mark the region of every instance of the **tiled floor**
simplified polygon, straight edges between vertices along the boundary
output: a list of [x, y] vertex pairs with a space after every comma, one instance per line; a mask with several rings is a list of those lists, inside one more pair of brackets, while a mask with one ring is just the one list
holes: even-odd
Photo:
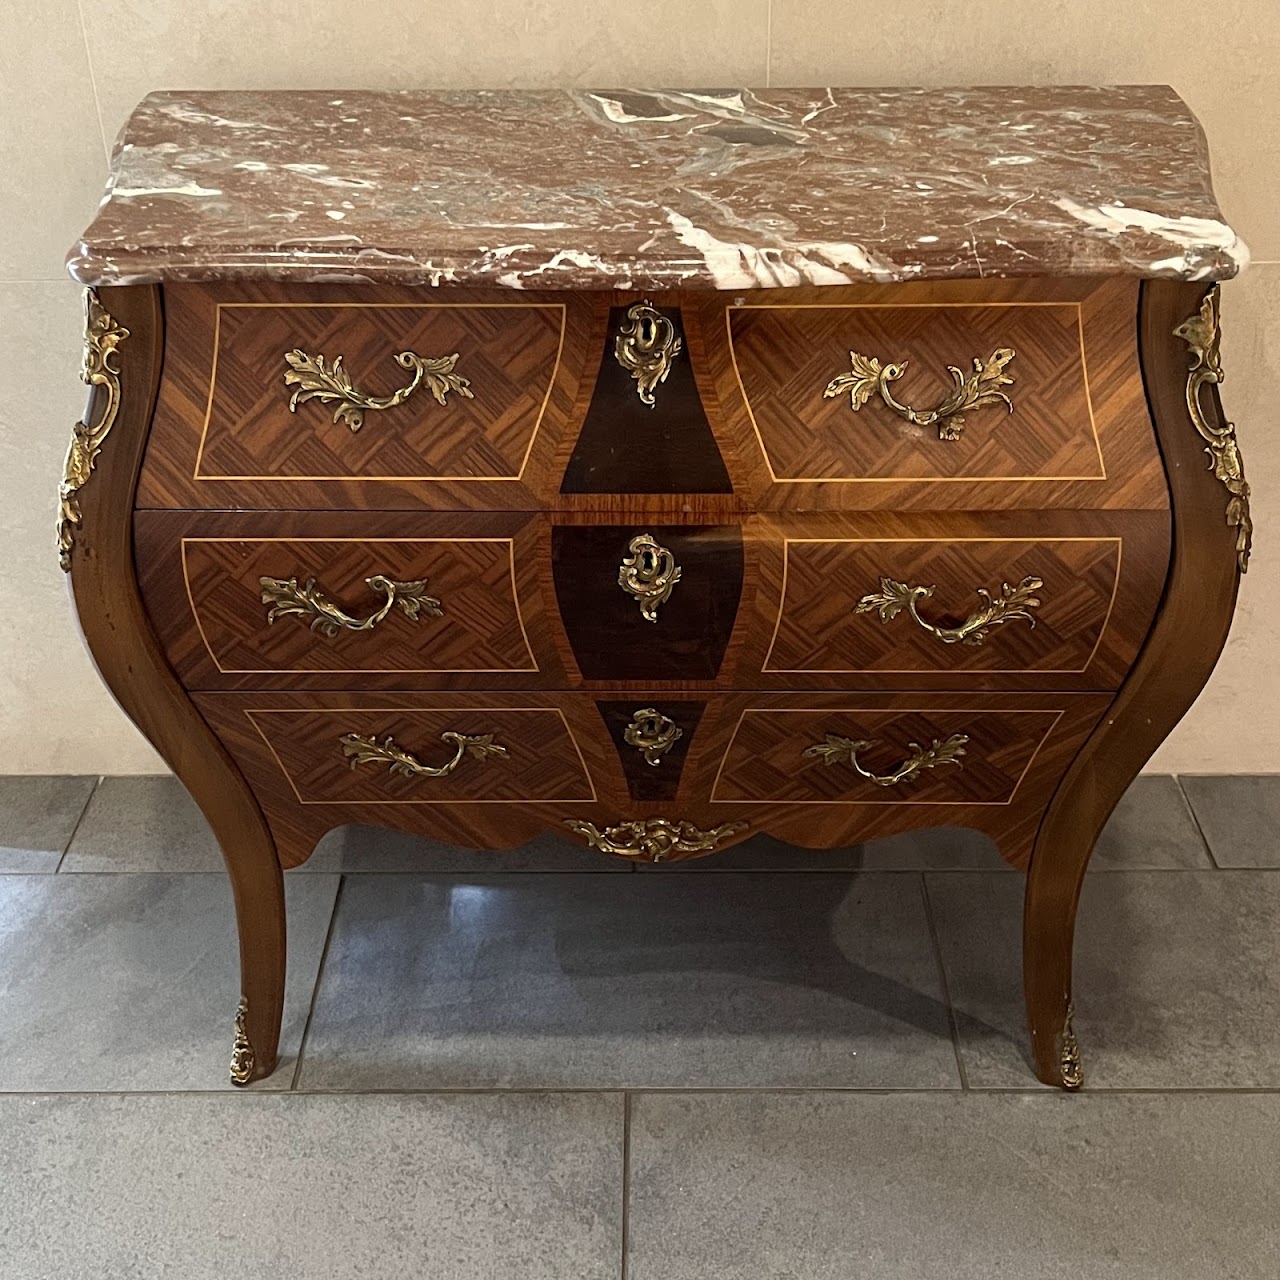
[[230, 1016], [238, 992], [231, 900], [215, 845], [183, 791], [169, 779], [0, 779], [0, 1277], [379, 1277], [679, 1280], [978, 1279], [1212, 1280], [1280, 1275], [1280, 778], [1150, 778], [1136, 783], [1106, 832], [1085, 889], [1077, 950], [1077, 1019], [1089, 1083], [1072, 1098], [1038, 1086], [1027, 1063], [1017, 959], [1021, 881], [982, 837], [948, 830], [815, 854], [760, 840], [698, 865], [632, 872], [553, 838], [501, 855], [474, 855], [367, 829], [332, 833], [306, 868], [289, 875], [290, 971], [281, 1068], [244, 1094], [226, 1084]]

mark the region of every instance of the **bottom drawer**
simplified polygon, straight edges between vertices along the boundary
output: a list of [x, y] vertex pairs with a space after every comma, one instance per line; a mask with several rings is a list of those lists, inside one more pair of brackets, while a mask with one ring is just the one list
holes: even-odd
[[1047, 744], [1077, 740], [1110, 700], [1106, 695], [976, 694], [723, 694], [707, 699], [681, 693], [506, 693], [237, 693], [196, 695], [196, 702], [242, 765], [260, 782], [270, 775], [303, 805], [680, 801], [696, 804], [873, 804], [1008, 805]]

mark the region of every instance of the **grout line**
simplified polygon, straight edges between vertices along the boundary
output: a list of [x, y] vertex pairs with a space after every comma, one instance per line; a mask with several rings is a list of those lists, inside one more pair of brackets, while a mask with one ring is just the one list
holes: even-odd
[[79, 831], [93, 799], [105, 779], [103, 775], [98, 775], [97, 779], [89, 791], [81, 811], [62, 850], [54, 870], [54, 875], [60, 872], [70, 847]]
[[87, 26], [83, 11], [83, 0], [76, 0], [76, 9], [89, 79], [99, 124], [100, 139], [103, 147], [105, 164], [109, 170], [111, 159], [111, 145], [106, 135], [100, 95], [93, 65], [93, 60], [87, 36]]
[[346, 875], [340, 875], [334, 898], [329, 920], [311, 994], [306, 1020], [300, 1037], [295, 1065], [288, 1092], [297, 1092], [307, 1041], [311, 1027], [323, 974], [328, 956], [341, 897], [346, 879]]
[[[1089, 1086], [1076, 1094], [1044, 1085], [1031, 1078], [1026, 1086], [980, 1086], [964, 1091], [954, 1087], [864, 1087], [820, 1086], [805, 1088], [790, 1085], [739, 1087], [669, 1087], [641, 1086], [621, 1090], [615, 1086], [584, 1087], [564, 1086], [492, 1088], [339, 1088], [296, 1090], [257, 1087], [242, 1090], [231, 1087], [203, 1089], [78, 1089], [0, 1090], [0, 1099], [62, 1098], [66, 1097], [125, 1098], [203, 1097], [210, 1098], [414, 1097], [530, 1096], [528, 1097], [614, 1095], [622, 1091], [624, 1097], [769, 1095], [803, 1097], [821, 1095], [978, 1097], [988, 1095], [1039, 1096], [1050, 1098], [1083, 1098], [1103, 1096], [1280, 1096], [1280, 1086], [1188, 1086], [1170, 1087], [1142, 1086]], [[629, 1132], [623, 1131], [629, 1145]]]
[[957, 1014], [951, 997], [930, 895], [928, 889], [926, 874], [920, 873], [920, 888], [927, 925], [934, 954], [944, 1002], [946, 1006], [955, 1059], [962, 1091], [968, 1092], [970, 1088], [961, 1048]]
[[773, 0], [766, 0], [765, 35], [765, 89], [770, 88], [772, 84], [772, 38], [773, 16]]
[[628, 1280], [629, 1264], [629, 1238], [630, 1226], [629, 1215], [631, 1152], [631, 1125], [632, 1095], [630, 1090], [625, 1090], [623, 1096], [622, 1188], [620, 1280]]
[[1220, 870], [1222, 869], [1218, 863], [1192, 803], [1182, 783], [1181, 775], [1176, 774], [1172, 777], [1181, 796], [1187, 812], [1200, 838], [1210, 862], [1211, 868]]
[[0, 286], [59, 284], [66, 286], [69, 292], [73, 289], [78, 290], [83, 288], [68, 276], [66, 271], [47, 276], [12, 278], [5, 276], [0, 276]]

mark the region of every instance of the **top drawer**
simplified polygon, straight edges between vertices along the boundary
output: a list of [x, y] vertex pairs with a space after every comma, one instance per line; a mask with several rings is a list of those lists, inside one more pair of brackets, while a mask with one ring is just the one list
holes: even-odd
[[751, 294], [673, 292], [648, 296], [659, 318], [652, 331], [636, 328], [639, 294], [330, 286], [184, 284], [165, 287], [165, 364], [136, 500], [140, 508], [344, 510], [612, 510], [639, 516], [656, 505], [708, 514], [759, 511], [1163, 509], [1168, 498], [1141, 377], [1136, 341], [1138, 284], [1130, 280], [976, 281], [759, 290]]
[[[428, 290], [311, 287], [305, 290], [189, 285], [167, 289], [165, 369], [137, 501], [141, 507], [390, 507], [421, 504], [508, 507], [536, 506], [528, 480], [546, 470], [575, 398], [584, 341], [569, 332], [580, 306], [576, 295], [454, 294], [449, 301]], [[450, 490], [469, 490], [469, 500], [450, 500]]]

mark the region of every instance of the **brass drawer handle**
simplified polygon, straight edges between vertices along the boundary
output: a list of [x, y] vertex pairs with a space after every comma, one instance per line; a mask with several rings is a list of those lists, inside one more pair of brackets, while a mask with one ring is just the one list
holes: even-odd
[[641, 751], [646, 762], [653, 767], [659, 765], [661, 756], [673, 746], [683, 735], [682, 729], [673, 721], [653, 708], [645, 708], [636, 711], [623, 733], [624, 741]]
[[1016, 620], [1025, 620], [1033, 628], [1037, 620], [1031, 611], [1039, 607], [1042, 601], [1034, 594], [1043, 587], [1042, 578], [1028, 575], [1015, 587], [1002, 582], [998, 599], [984, 588], [978, 588], [977, 593], [985, 603], [957, 627], [942, 627], [925, 620], [918, 611], [918, 603], [932, 597], [936, 588], [932, 586], [911, 586], [888, 577], [880, 577], [881, 591], [862, 596], [853, 610], [855, 615], [878, 611], [882, 622], [889, 623], [905, 609], [917, 625], [946, 644], [960, 643], [969, 646], [980, 646], [985, 642], [991, 628]]
[[453, 391], [465, 398], [474, 398], [469, 381], [454, 372], [459, 353], [437, 358], [422, 357], [411, 351], [399, 352], [395, 358], [401, 368], [414, 370], [411, 383], [387, 396], [374, 396], [355, 388], [339, 354], [329, 365], [323, 355], [310, 356], [298, 348], [286, 353], [284, 358], [289, 368], [284, 377], [286, 385], [295, 387], [289, 402], [290, 412], [296, 412], [298, 405], [314, 399], [324, 402], [337, 401], [332, 422], [344, 421], [353, 433], [363, 425], [365, 411], [390, 409], [406, 401], [421, 385], [425, 385], [437, 402], [445, 406], [447, 393]]
[[850, 352], [852, 372], [834, 377], [825, 388], [824, 398], [832, 398], [849, 391], [853, 411], [859, 411], [866, 403], [877, 388], [885, 404], [899, 416], [916, 425], [926, 427], [936, 425], [939, 440], [954, 441], [960, 438], [965, 422], [964, 414], [986, 405], [1003, 402], [1011, 414], [1014, 407], [1010, 397], [999, 388], [1013, 383], [1014, 379], [1005, 374], [1005, 368], [1016, 355], [1011, 348], [997, 348], [986, 362], [974, 357], [973, 372], [967, 375], [956, 366], [947, 366], [956, 386], [934, 409], [918, 411], [896, 401], [888, 385], [902, 377], [908, 366], [909, 361], [882, 365], [878, 359]]
[[656, 542], [648, 533], [633, 537], [628, 546], [629, 556], [624, 556], [619, 571], [618, 581], [620, 586], [638, 601], [643, 616], [647, 621], [657, 622], [657, 608], [668, 600], [675, 585], [681, 580], [681, 571], [670, 551]]
[[668, 377], [673, 363], [683, 346], [670, 319], [659, 312], [647, 300], [631, 306], [615, 340], [615, 358], [637, 383], [636, 391], [641, 401], [649, 407], [655, 407], [654, 390]]
[[826, 766], [846, 761], [863, 778], [880, 786], [887, 787], [909, 782], [926, 770], [949, 764], [963, 768], [959, 758], [965, 755], [964, 747], [970, 739], [965, 734], [953, 734], [944, 741], [934, 738], [927, 750], [914, 742], [908, 744], [911, 755], [888, 774], [877, 774], [865, 768], [858, 759], [857, 752], [876, 746], [876, 740], [855, 740], [828, 734], [824, 743], [809, 747], [803, 753], [804, 758], [821, 758]]
[[478, 735], [464, 735], [449, 730], [440, 735], [443, 742], [454, 744], [455, 752], [452, 758], [442, 766], [425, 766], [412, 754], [395, 745], [393, 737], [389, 734], [380, 742], [374, 737], [351, 733], [342, 736], [339, 740], [352, 769], [364, 763], [387, 763], [390, 773], [407, 777], [443, 777], [453, 772], [467, 754], [478, 760], [508, 756], [506, 748], [492, 741], [492, 734]]
[[358, 632], [370, 631], [387, 617], [394, 606], [398, 606], [405, 616], [414, 621], [422, 614], [439, 617], [443, 615], [442, 602], [426, 593], [426, 580], [403, 582], [392, 580], [381, 574], [364, 580], [371, 589], [386, 596], [385, 602], [376, 612], [362, 619], [349, 615], [326, 597], [312, 577], [300, 586], [296, 577], [285, 580], [264, 576], [260, 578], [261, 600], [268, 609], [267, 620], [270, 625], [280, 616], [296, 616], [311, 619], [310, 628], [332, 639], [343, 630]]
[[591, 822], [573, 819], [566, 820], [566, 825], [575, 833], [584, 837], [590, 846], [601, 851], [641, 861], [657, 862], [680, 859], [699, 853], [712, 851], [724, 840], [748, 827], [745, 821], [729, 822], [709, 830], [702, 830], [690, 821], [672, 821], [663, 817], [624, 822], [600, 830]]

